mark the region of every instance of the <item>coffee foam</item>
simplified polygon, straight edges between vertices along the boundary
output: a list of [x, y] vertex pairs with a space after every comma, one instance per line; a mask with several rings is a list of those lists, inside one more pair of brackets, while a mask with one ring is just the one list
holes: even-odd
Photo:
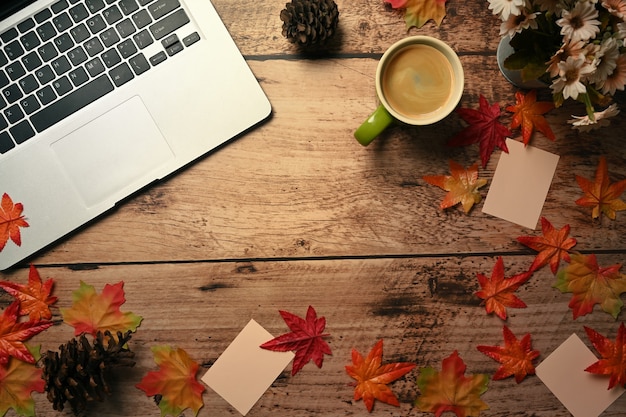
[[415, 44], [407, 47], [398, 52], [387, 65], [384, 72], [382, 82], [383, 95], [391, 107], [400, 114], [411, 119], [428, 118], [445, 106], [451, 98], [453, 88], [454, 78], [452, 66], [444, 54], [435, 48], [424, 44]]

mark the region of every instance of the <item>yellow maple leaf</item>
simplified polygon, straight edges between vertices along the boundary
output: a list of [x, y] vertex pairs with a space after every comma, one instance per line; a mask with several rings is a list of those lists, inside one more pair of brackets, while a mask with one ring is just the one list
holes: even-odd
[[465, 212], [468, 213], [474, 204], [480, 202], [482, 198], [478, 190], [487, 183], [487, 179], [478, 179], [478, 166], [475, 164], [466, 169], [462, 166], [451, 159], [449, 163], [451, 175], [425, 176], [423, 178], [427, 183], [437, 186], [448, 192], [439, 207], [445, 209], [454, 206], [459, 203], [461, 203]]
[[414, 26], [420, 28], [430, 20], [433, 20], [437, 26], [441, 25], [446, 13], [445, 5], [447, 0], [385, 0], [386, 3], [390, 3], [391, 7], [395, 9], [405, 9], [405, 21], [408, 29]]

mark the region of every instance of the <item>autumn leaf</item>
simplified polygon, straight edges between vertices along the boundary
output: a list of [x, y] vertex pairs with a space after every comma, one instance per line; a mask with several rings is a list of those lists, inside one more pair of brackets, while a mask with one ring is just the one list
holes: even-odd
[[[0, 416], [4, 416], [7, 411], [12, 408], [17, 415], [31, 417], [35, 417], [34, 402], [31, 396], [31, 392], [36, 392], [43, 393], [45, 384], [41, 377], [42, 373], [42, 369], [31, 363], [27, 363], [12, 357], [7, 364], [0, 365]], [[34, 349], [28, 348], [30, 353], [37, 361], [40, 356], [38, 348]]]
[[34, 363], [35, 359], [24, 344], [27, 340], [51, 326], [53, 322], [45, 321], [31, 321], [33, 320], [18, 322], [19, 317], [20, 303], [17, 299], [5, 309], [0, 319], [0, 365], [6, 365], [11, 357], [30, 363]]
[[596, 350], [600, 355], [602, 359], [599, 360], [586, 368], [585, 371], [595, 374], [610, 376], [608, 388], [609, 390], [618, 385], [622, 387], [626, 385], [626, 328], [623, 322], [619, 326], [616, 338], [615, 343], [610, 340], [589, 327], [584, 326], [586, 332], [591, 342]]
[[205, 390], [204, 386], [197, 381], [196, 376], [199, 366], [195, 361], [191, 360], [186, 351], [180, 348], [174, 349], [169, 346], [155, 346], [151, 348], [154, 355], [155, 363], [159, 366], [159, 370], [148, 372], [136, 387], [145, 392], [147, 396], [162, 396], [159, 403], [161, 411], [161, 416], [169, 415], [174, 416], [180, 416], [185, 409], [190, 408], [195, 416], [203, 405], [202, 394]]
[[286, 311], [279, 311], [286, 324], [292, 331], [288, 333], [281, 335], [259, 346], [264, 349], [281, 352], [296, 351], [292, 369], [292, 376], [299, 372], [311, 359], [320, 368], [322, 367], [324, 354], [331, 355], [331, 350], [327, 343], [322, 338], [329, 335], [323, 333], [326, 323], [325, 317], [318, 318], [315, 309], [309, 305], [306, 316], [306, 320]]
[[346, 371], [352, 378], [356, 380], [354, 396], [355, 401], [362, 399], [368, 411], [371, 412], [373, 408], [375, 399], [391, 405], [399, 406], [399, 401], [387, 385], [411, 371], [416, 365], [412, 363], [404, 362], [391, 363], [382, 365], [383, 341], [381, 338], [374, 346], [365, 359], [357, 350], [352, 349], [352, 365], [345, 365]]
[[456, 111], [469, 125], [448, 141], [448, 146], [464, 146], [472, 144], [479, 143], [480, 156], [483, 168], [487, 165], [491, 155], [497, 146], [508, 154], [508, 149], [505, 142], [506, 138], [512, 135], [511, 131], [505, 126], [499, 122], [501, 111], [498, 103], [490, 105], [486, 98], [481, 94], [479, 98], [479, 109], [459, 108]]
[[589, 180], [578, 175], [575, 177], [578, 184], [585, 194], [574, 203], [584, 207], [592, 207], [592, 219], [598, 218], [602, 212], [613, 221], [616, 217], [616, 212], [626, 210], [626, 203], [620, 199], [621, 194], [626, 190], [626, 179], [620, 181], [616, 183], [611, 183], [608, 174], [608, 170], [605, 157], [600, 157], [594, 181]]
[[605, 268], [599, 267], [595, 254], [585, 255], [576, 253], [571, 255], [571, 261], [569, 265], [561, 269], [556, 276], [558, 281], [552, 286], [564, 293], [574, 293], [568, 305], [572, 310], [574, 319], [592, 312], [594, 304], [600, 304], [602, 310], [610, 314], [616, 319], [624, 303], [620, 299], [620, 295], [626, 291], [626, 275], [620, 274], [621, 264], [616, 264]]
[[521, 273], [509, 278], [504, 278], [504, 269], [502, 257], [499, 256], [493, 269], [491, 279], [482, 274], [477, 274], [478, 281], [482, 289], [474, 294], [482, 299], [488, 314], [494, 313], [504, 321], [507, 317], [506, 307], [517, 308], [525, 308], [526, 304], [513, 293], [530, 278], [531, 274], [530, 272]]
[[433, 413], [438, 417], [447, 411], [455, 413], [457, 417], [479, 416], [480, 411], [488, 409], [487, 404], [479, 397], [488, 390], [489, 377], [483, 373], [465, 377], [466, 366], [456, 350], [442, 361], [442, 371], [440, 372], [431, 367], [421, 368], [417, 383], [420, 394], [414, 404], [422, 411]]
[[122, 281], [114, 285], [106, 284], [101, 295], [97, 294], [94, 287], [81, 281], [79, 289], [72, 294], [73, 304], [70, 309], [61, 309], [64, 322], [74, 327], [76, 336], [86, 332], [95, 336], [98, 331], [104, 332], [108, 329], [113, 335], [119, 331], [123, 333], [129, 330], [135, 331], [143, 319], [131, 312], [122, 313], [119, 308], [125, 301]]
[[20, 227], [29, 227], [29, 224], [24, 219], [22, 203], [14, 203], [8, 194], [4, 192], [0, 204], [0, 253], [3, 249], [10, 238], [17, 246], [21, 246], [21, 240]]
[[543, 134], [549, 139], [554, 141], [556, 139], [552, 130], [543, 115], [556, 107], [552, 101], [536, 101], [536, 90], [531, 90], [525, 95], [519, 91], [515, 94], [516, 100], [516, 104], [505, 107], [507, 111], [514, 113], [512, 119], [511, 128], [515, 129], [521, 126], [523, 142], [526, 146], [530, 141], [531, 137], [535, 129]]
[[517, 238], [517, 241], [530, 248], [539, 252], [528, 271], [532, 272], [548, 264], [549, 262], [552, 273], [556, 275], [561, 260], [570, 261], [569, 250], [577, 244], [576, 239], [568, 237], [570, 230], [570, 226], [566, 225], [562, 228], [558, 230], [543, 216], [541, 220], [543, 236], [538, 237], [530, 236], [521, 236]]
[[20, 301], [20, 308], [19, 315], [28, 315], [30, 319], [34, 321], [41, 320], [49, 320], [52, 316], [49, 306], [53, 304], [57, 301], [57, 297], [50, 295], [54, 284], [54, 279], [49, 279], [43, 284], [37, 270], [34, 265], [30, 266], [28, 285], [18, 284], [6, 281], [0, 281], [0, 287]]
[[449, 163], [451, 175], [447, 176], [442, 175], [438, 176], [424, 176], [423, 179], [428, 183], [443, 189], [448, 192], [441, 203], [439, 208], [444, 209], [454, 206], [459, 203], [461, 203], [465, 212], [468, 213], [474, 204], [479, 203], [482, 198], [478, 190], [487, 183], [487, 179], [478, 179], [478, 166], [475, 164], [466, 169], [451, 159]]
[[476, 347], [479, 351], [502, 364], [493, 377], [494, 380], [499, 380], [515, 375], [515, 381], [519, 384], [526, 376], [535, 374], [535, 368], [533, 361], [539, 356], [539, 352], [531, 349], [531, 337], [529, 333], [523, 336], [522, 340], [518, 340], [508, 327], [504, 324], [503, 329], [504, 347], [500, 346], [490, 346], [480, 345]]

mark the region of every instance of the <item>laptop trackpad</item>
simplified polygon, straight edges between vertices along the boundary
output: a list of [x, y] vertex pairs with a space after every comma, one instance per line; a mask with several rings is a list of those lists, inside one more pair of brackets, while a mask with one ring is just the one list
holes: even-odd
[[[128, 194], [158, 178], [156, 174], [156, 169], [174, 157], [172, 151], [140, 98], [136, 96], [52, 144], [51, 147], [57, 156], [67, 174], [83, 198], [88, 208], [106, 201], [109, 197], [122, 198]], [[150, 172], [155, 172], [154, 176], [149, 176]]]

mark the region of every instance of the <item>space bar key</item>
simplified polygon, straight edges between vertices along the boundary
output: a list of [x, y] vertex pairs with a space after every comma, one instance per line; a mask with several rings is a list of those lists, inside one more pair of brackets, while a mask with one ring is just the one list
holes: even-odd
[[37, 132], [41, 132], [103, 96], [114, 89], [113, 85], [107, 76], [103, 74], [99, 77], [95, 79], [67, 95], [38, 112], [31, 115], [30, 119]]

